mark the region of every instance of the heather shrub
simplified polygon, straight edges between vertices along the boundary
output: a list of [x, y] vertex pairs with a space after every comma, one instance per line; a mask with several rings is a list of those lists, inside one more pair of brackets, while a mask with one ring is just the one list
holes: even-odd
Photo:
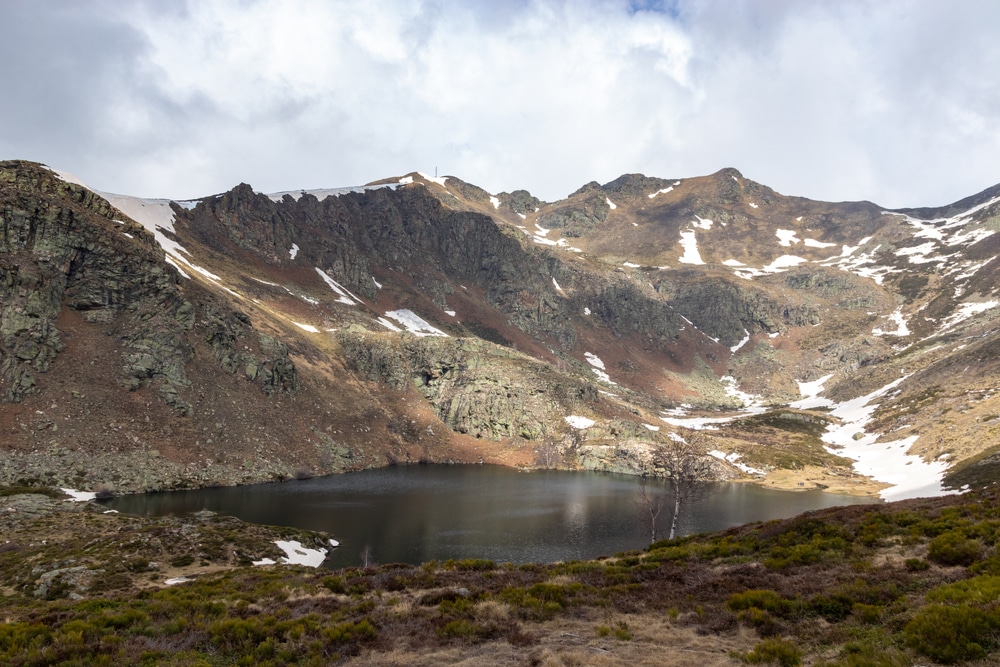
[[741, 659], [748, 664], [776, 664], [782, 667], [798, 667], [801, 663], [802, 653], [793, 643], [779, 638], [768, 638], [754, 646], [752, 650], [741, 655]]
[[928, 559], [941, 565], [948, 566], [970, 566], [981, 556], [982, 546], [977, 540], [969, 539], [964, 530], [955, 529], [944, 532], [930, 541], [928, 553]]
[[764, 610], [780, 617], [788, 615], [792, 609], [792, 605], [790, 601], [783, 598], [772, 590], [755, 589], [733, 594], [727, 599], [727, 606], [733, 611], [756, 609]]
[[829, 622], [833, 623], [841, 621], [848, 617], [851, 613], [855, 604], [853, 599], [847, 595], [840, 593], [836, 593], [831, 595], [817, 595], [812, 598], [809, 603], [809, 609], [815, 614], [822, 617]]
[[997, 619], [980, 609], [963, 605], [957, 606], [930, 605], [920, 609], [906, 626], [904, 632], [907, 644], [923, 654], [938, 662], [952, 664], [961, 661], [978, 659], [985, 656], [994, 643], [993, 636], [998, 627]]
[[949, 584], [939, 586], [928, 592], [926, 599], [931, 602], [958, 604], [976, 604], [983, 605], [992, 603], [1000, 599], [1000, 576], [992, 575], [983, 575]]

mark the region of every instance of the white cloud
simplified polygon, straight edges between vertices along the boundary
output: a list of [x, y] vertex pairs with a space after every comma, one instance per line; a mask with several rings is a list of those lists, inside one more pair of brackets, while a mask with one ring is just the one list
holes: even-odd
[[668, 11], [629, 11], [638, 3], [607, 0], [495, 3], [334, 0], [201, 0], [183, 5], [146, 1], [83, 0], [75, 3], [0, 4], [0, 37], [26, 55], [0, 75], [9, 96], [0, 112], [0, 123], [20, 129], [0, 139], [1, 156], [43, 160], [102, 189], [146, 196], [191, 197], [225, 190], [244, 180], [263, 192], [353, 185], [418, 169], [456, 175], [494, 192], [524, 188], [545, 199], [559, 199], [589, 180], [608, 181], [627, 171], [672, 178], [709, 173], [728, 165], [782, 192], [822, 199], [871, 199], [889, 207], [947, 204], [1000, 180], [1000, 88], [992, 84], [1000, 62], [1000, 4], [988, 0], [953, 3], [843, 0], [831, 3], [678, 0]]

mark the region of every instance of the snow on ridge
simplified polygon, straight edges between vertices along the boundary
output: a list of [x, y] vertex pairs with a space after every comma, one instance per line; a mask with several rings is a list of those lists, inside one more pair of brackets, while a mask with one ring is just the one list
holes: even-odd
[[307, 190], [303, 189], [268, 193], [264, 195], [274, 202], [281, 203], [286, 195], [297, 202], [304, 195], [311, 195], [321, 202], [329, 197], [339, 197], [346, 194], [353, 193], [361, 194], [373, 190], [386, 188], [394, 190], [399, 185], [412, 183], [412, 178], [408, 180], [404, 178], [397, 183], [388, 183], [373, 185], [340, 187], [334, 188], [323, 188]]
[[442, 186], [445, 186], [448, 177], [441, 177], [431, 176], [422, 172], [416, 172], [425, 180], [435, 183]]
[[184, 256], [191, 254], [177, 242], [167, 237], [163, 232], [174, 233], [175, 213], [170, 205], [174, 201], [167, 199], [148, 199], [95, 191], [100, 196], [104, 198], [117, 209], [140, 224], [154, 235], [155, 239], [165, 254], [164, 259], [181, 273], [182, 277], [190, 279], [189, 275], [181, 269], [181, 264], [215, 282], [222, 282], [220, 277], [193, 263]]
[[46, 165], [41, 165], [51, 171], [59, 178], [65, 182], [83, 187], [89, 189], [89, 186], [78, 177], [70, 172], [51, 168]]
[[431, 336], [448, 337], [448, 334], [434, 327], [417, 315], [412, 311], [408, 309], [401, 309], [399, 310], [386, 312], [386, 316], [395, 320], [411, 333], [419, 337]]

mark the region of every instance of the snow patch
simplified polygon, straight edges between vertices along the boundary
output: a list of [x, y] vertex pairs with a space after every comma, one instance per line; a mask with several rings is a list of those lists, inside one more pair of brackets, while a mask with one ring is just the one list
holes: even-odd
[[564, 292], [560, 285], [559, 284], [553, 276], [552, 281], [552, 282], [556, 290], [560, 292]]
[[775, 233], [779, 241], [779, 245], [785, 247], [789, 247], [793, 244], [801, 242], [801, 240], [797, 238], [797, 233], [795, 230], [777, 229]]
[[815, 248], [824, 248], [833, 247], [837, 245], [836, 243], [830, 243], [818, 241], [810, 238], [805, 238], [803, 242], [805, 246]]
[[705, 263], [702, 259], [698, 250], [696, 236], [696, 232], [693, 230], [680, 231], [680, 244], [685, 251], [678, 261], [685, 264], [704, 265]]
[[879, 493], [884, 500], [900, 500], [910, 498], [945, 495], [949, 492], [943, 488], [942, 478], [949, 465], [944, 461], [924, 462], [920, 457], [905, 453], [919, 437], [915, 436], [891, 442], [879, 443], [879, 434], [867, 434], [864, 430], [879, 405], [871, 402], [885, 395], [905, 380], [908, 376], [904, 376], [871, 393], [837, 405], [829, 414], [841, 420], [841, 424], [831, 424], [822, 438], [829, 452], [855, 460], [854, 469], [859, 473], [892, 485]]
[[295, 259], [299, 251], [297, 244], [293, 243], [289, 251], [289, 256], [291, 260]]
[[651, 431], [656, 432], [660, 430], [660, 428], [661, 427], [653, 425], [644, 423], [642, 425], [647, 429]]
[[745, 335], [743, 339], [739, 343], [734, 346], [730, 347], [731, 353], [735, 353], [745, 345], [745, 344], [749, 342], [750, 338], [750, 333], [744, 330]]
[[164, 581], [164, 584], [168, 586], [172, 586], [192, 581], [193, 579], [186, 577], [181, 577], [171, 578]]
[[489, 199], [490, 203], [494, 206], [495, 209], [499, 209], [501, 201], [495, 196], [490, 195]]
[[738, 459], [742, 456], [737, 453], [727, 453], [717, 450], [713, 450], [706, 453], [713, 457], [726, 462], [745, 473], [760, 476], [766, 476], [766, 472], [762, 470], [753, 468], [744, 464], [738, 463]]
[[606, 202], [609, 207], [612, 210], [614, 210], [618, 207], [609, 199], [611, 198], [606, 197]]
[[658, 194], [667, 194], [673, 190], [673, 186], [669, 186], [669, 187], [661, 189], [655, 192], [648, 195], [648, 198], [651, 199], [655, 198]]
[[60, 488], [61, 491], [70, 497], [66, 502], [84, 502], [94, 500], [96, 499], [96, 492], [79, 491], [68, 488]]
[[352, 293], [330, 277], [326, 272], [315, 266], [315, 270], [329, 287], [338, 295], [337, 302], [352, 306], [363, 303], [359, 298], [352, 294]]
[[383, 317], [379, 317], [377, 321], [383, 326], [389, 330], [393, 332], [402, 332], [403, 330], [388, 320]]
[[778, 273], [790, 268], [794, 267], [802, 263], [807, 263], [809, 260], [793, 255], [784, 255], [774, 260], [772, 263], [762, 268], [762, 271], [766, 273]]
[[585, 417], [574, 415], [564, 416], [564, 420], [572, 427], [578, 429], [584, 429], [593, 426], [596, 422], [593, 420]]
[[967, 302], [960, 305], [956, 311], [944, 319], [937, 333], [941, 333], [950, 329], [962, 322], [978, 314], [994, 308], [1000, 304], [998, 301], [987, 301], [985, 302]]
[[797, 381], [800, 394], [804, 397], [803, 399], [790, 403], [790, 407], [804, 410], [809, 409], [833, 406], [833, 402], [829, 399], [819, 397], [825, 384], [834, 374], [829, 374], [811, 382], [805, 382]]
[[609, 384], [616, 385], [617, 383], [613, 382], [606, 371], [604, 362], [596, 355], [590, 352], [585, 352], [584, 356], [587, 362], [593, 367], [592, 372], [601, 380]]
[[394, 311], [386, 312], [386, 316], [395, 320], [399, 323], [408, 331], [419, 337], [430, 336], [448, 337], [447, 334], [434, 327], [413, 312], [407, 309], [402, 309]]
[[907, 322], [902, 313], [901, 307], [887, 317], [896, 324], [895, 330], [883, 329], [879, 327], [873, 328], [872, 335], [879, 336], [889, 335], [902, 337], [910, 335], [910, 330], [908, 329]]
[[319, 329], [312, 325], [295, 322], [293, 324], [306, 331], [312, 333], [319, 333]]
[[302, 565], [310, 567], [319, 567], [325, 559], [328, 552], [326, 548], [314, 549], [305, 548], [299, 541], [283, 541], [279, 540], [274, 543], [287, 554], [282, 559], [283, 564], [293, 564]]
[[623, 265], [624, 266], [628, 268], [641, 268], [641, 265], [639, 264], [634, 263], [630, 262], [624, 262]]

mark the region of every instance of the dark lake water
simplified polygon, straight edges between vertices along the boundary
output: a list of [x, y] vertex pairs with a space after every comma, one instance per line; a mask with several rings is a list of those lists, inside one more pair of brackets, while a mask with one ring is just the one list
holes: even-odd
[[[126, 496], [109, 501], [107, 506], [126, 513], [145, 515], [180, 515], [206, 509], [256, 523], [292, 526], [331, 533], [342, 545], [327, 557], [328, 568], [361, 565], [361, 553], [367, 546], [372, 558], [379, 563], [402, 562], [416, 564], [432, 560], [479, 558], [516, 563], [587, 559], [648, 545], [648, 520], [644, 523], [637, 503], [639, 486], [636, 477], [588, 472], [546, 471], [522, 472], [499, 466], [420, 466], [393, 467], [301, 481]], [[771, 490], [748, 484], [722, 483], [709, 485], [708, 491], [681, 511], [679, 534], [710, 531], [759, 520], [785, 518], [814, 509], [879, 500], [808, 491], [796, 492]], [[669, 521], [666, 509], [661, 516], [662, 537]]]

